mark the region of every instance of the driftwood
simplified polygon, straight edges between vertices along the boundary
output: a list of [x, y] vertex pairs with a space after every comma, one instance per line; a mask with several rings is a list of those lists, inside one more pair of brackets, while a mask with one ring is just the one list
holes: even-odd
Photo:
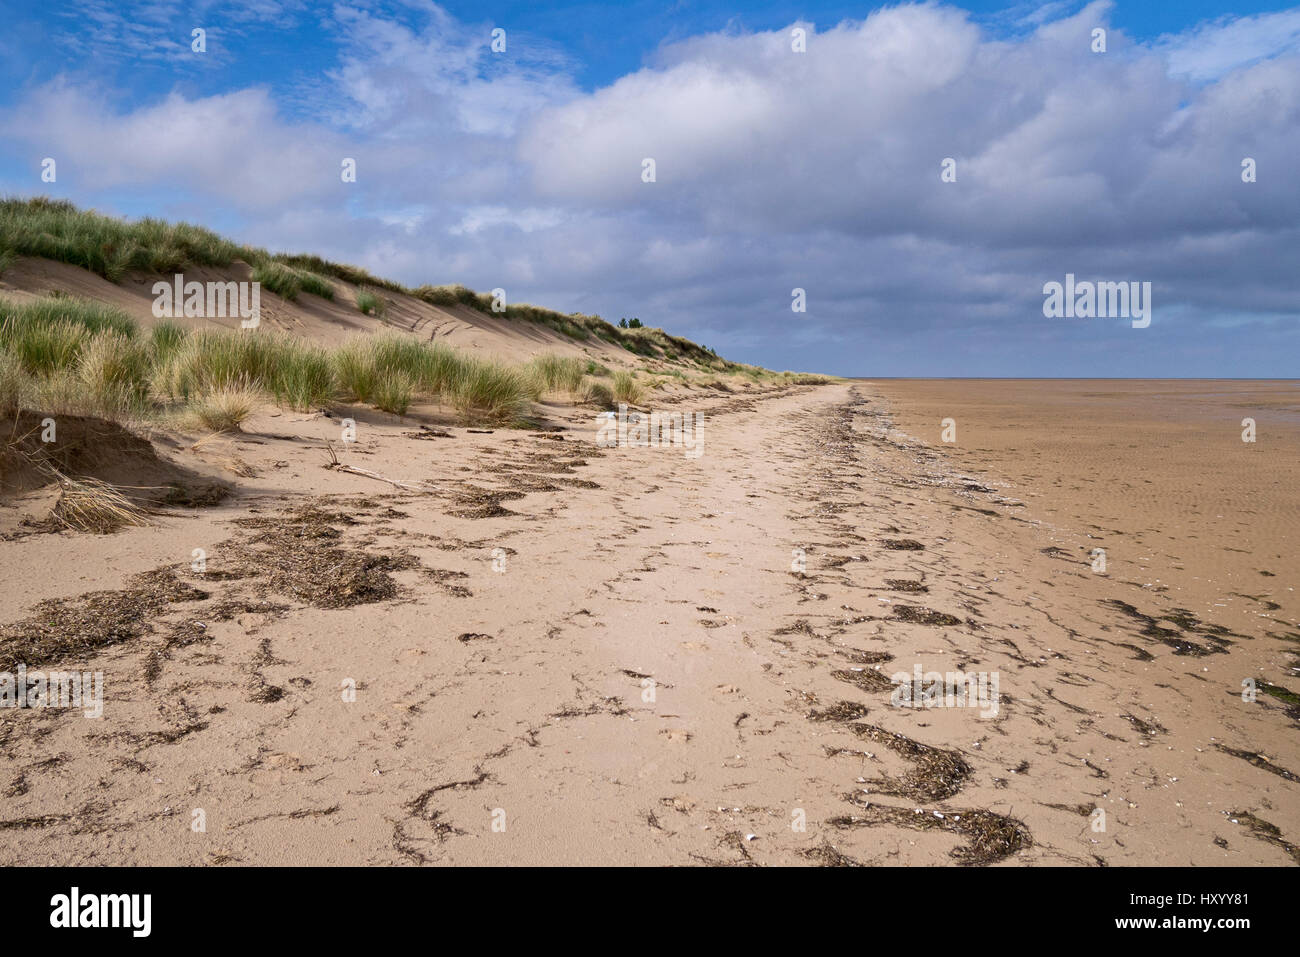
[[419, 492], [430, 492], [437, 491], [437, 487], [422, 483], [412, 483], [390, 478], [371, 470], [340, 463], [331, 443], [325, 447], [332, 459], [331, 463], [325, 465], [326, 468], [370, 478], [387, 483], [401, 489]]
[[433, 490], [428, 486], [415, 484], [389, 478], [375, 472], [362, 468], [340, 464], [332, 467], [339, 471], [355, 474], [385, 482], [399, 488], [415, 491], [425, 492]]

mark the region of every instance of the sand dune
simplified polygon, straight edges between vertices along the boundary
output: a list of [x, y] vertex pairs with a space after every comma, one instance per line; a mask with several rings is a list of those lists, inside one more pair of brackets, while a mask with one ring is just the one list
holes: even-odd
[[[512, 362], [523, 361], [540, 352], [583, 356], [619, 366], [632, 366], [627, 351], [596, 337], [578, 342], [545, 325], [506, 320], [463, 305], [436, 306], [399, 291], [377, 290], [387, 306], [383, 318], [364, 315], [356, 307], [357, 286], [338, 280], [331, 280], [336, 296], [332, 301], [304, 292], [294, 302], [262, 290], [262, 320], [268, 329], [289, 332], [323, 344], [337, 344], [354, 335], [390, 329], [403, 331]], [[0, 296], [23, 302], [54, 292], [98, 301], [120, 308], [146, 329], [161, 321], [153, 315], [153, 285], [165, 277], [149, 274], [132, 274], [118, 284], [71, 264], [33, 257], [19, 257], [0, 277]], [[190, 266], [184, 272], [187, 282], [250, 282], [253, 269], [238, 261], [227, 268]], [[173, 319], [181, 326], [239, 329], [239, 318]]]

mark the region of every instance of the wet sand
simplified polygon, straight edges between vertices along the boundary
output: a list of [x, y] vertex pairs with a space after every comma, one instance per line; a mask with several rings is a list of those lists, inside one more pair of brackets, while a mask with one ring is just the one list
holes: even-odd
[[[1260, 444], [1242, 453], [1195, 419], [1173, 427], [1132, 415], [1130, 398], [1006, 395], [1001, 384], [880, 382], [724, 394], [697, 391], [656, 397], [656, 405], [705, 415], [703, 456], [672, 448], [597, 448], [591, 412], [551, 409], [564, 434], [452, 428], [433, 436], [382, 414], [361, 414], [352, 465], [408, 483], [402, 487], [332, 468], [322, 446], [339, 428], [326, 416], [259, 415], [244, 435], [191, 448], [192, 437], [161, 437], [160, 453], [187, 470], [227, 469], [237, 494], [213, 509], [175, 509], [152, 526], [100, 536], [24, 532], [16, 520], [31, 501], [6, 507], [0, 650], [33, 652], [34, 620], [83, 621], [88, 592], [100, 606], [142, 613], [71, 663], [105, 671], [107, 699], [100, 721], [53, 710], [0, 712], [0, 863], [909, 865], [1290, 864], [1300, 861], [1300, 712], [1284, 695], [1296, 686], [1295, 567], [1282, 544], [1293, 516], [1275, 419], [1260, 411]], [[997, 707], [898, 707], [899, 681], [917, 670], [997, 677]], [[1184, 407], [1190, 400], [1171, 385], [1142, 408]], [[1206, 447], [1272, 464], [1233, 470]], [[957, 418], [958, 444], [939, 442], [938, 419]], [[1176, 461], [1201, 462], [1200, 477], [1177, 479]], [[1107, 572], [1094, 572], [1090, 552], [1107, 548]], [[195, 572], [189, 558], [201, 546], [207, 568]], [[1243, 678], [1262, 690], [1243, 702]]]
[[[1300, 381], [1182, 380], [885, 380], [872, 383], [886, 398], [897, 427], [942, 453], [955, 469], [973, 469], [1015, 487], [1043, 521], [1087, 532], [1106, 553], [1110, 574], [1130, 579], [1233, 627], [1247, 627], [1275, 616], [1261, 611], [1259, 597], [1290, 605], [1290, 614], [1276, 616], [1294, 626], [1297, 609], [1294, 588], [1300, 580], [1300, 496], [1295, 483], [1300, 456]], [[957, 442], [943, 442], [941, 422], [955, 419]], [[1245, 418], [1255, 420], [1256, 442], [1241, 441]]]

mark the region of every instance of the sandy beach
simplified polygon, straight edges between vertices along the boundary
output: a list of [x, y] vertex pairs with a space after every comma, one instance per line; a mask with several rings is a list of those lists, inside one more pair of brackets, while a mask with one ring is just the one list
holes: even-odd
[[[428, 428], [371, 410], [339, 461], [391, 481], [334, 468], [325, 444], [338, 441], [338, 417], [265, 410], [236, 433], [194, 447], [192, 437], [155, 435], [157, 454], [189, 474], [232, 482], [233, 495], [212, 508], [173, 508], [153, 525], [98, 537], [22, 527], [38, 498], [5, 503], [0, 622], [9, 638], [63, 615], [121, 629], [77, 663], [105, 675], [102, 719], [46, 708], [0, 713], [0, 862], [75, 864], [671, 864], [780, 865], [1291, 864], [1300, 861], [1296, 597], [1296, 500], [1287, 470], [1300, 446], [1296, 383], [882, 380], [724, 392], [664, 391], [647, 406], [701, 414], [704, 442], [698, 458], [678, 448], [598, 447], [591, 410], [548, 406], [550, 430]], [[983, 677], [987, 696], [950, 707], [907, 707], [898, 689], [929, 672]], [[1258, 442], [1242, 444], [1240, 420], [1257, 419]], [[955, 419], [957, 442], [941, 441], [942, 419]]]

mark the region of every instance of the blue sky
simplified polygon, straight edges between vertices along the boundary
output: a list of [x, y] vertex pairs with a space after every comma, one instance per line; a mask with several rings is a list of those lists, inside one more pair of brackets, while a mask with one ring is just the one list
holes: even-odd
[[[639, 317], [749, 362], [863, 375], [1293, 376], [1300, 337], [1300, 8], [1272, 2], [861, 4], [839, 3], [338, 3], [11, 2], [0, 1], [0, 194], [54, 194], [113, 214], [191, 219], [256, 245], [322, 253], [407, 282], [460, 282], [566, 310]], [[1123, 319], [1046, 319], [1041, 286], [1070, 272], [1087, 279], [1152, 282], [1153, 324], [1140, 331]], [[340, 158], [358, 159], [358, 183], [339, 182]], [[58, 182], [40, 182], [40, 161], [58, 159]], [[487, 48], [494, 26], [507, 30], [504, 55]], [[791, 313], [793, 288], [806, 289], [808, 312]], [[192, 28], [207, 30], [207, 52], [190, 50]], [[656, 182], [641, 182], [642, 158], [656, 158]], [[940, 163], [955, 158], [957, 182], [940, 182]], [[1257, 181], [1241, 182], [1242, 158], [1256, 159]], [[806, 53], [789, 48], [794, 27], [807, 31]], [[1095, 28], [1107, 30], [1104, 54], [1090, 49]]]

